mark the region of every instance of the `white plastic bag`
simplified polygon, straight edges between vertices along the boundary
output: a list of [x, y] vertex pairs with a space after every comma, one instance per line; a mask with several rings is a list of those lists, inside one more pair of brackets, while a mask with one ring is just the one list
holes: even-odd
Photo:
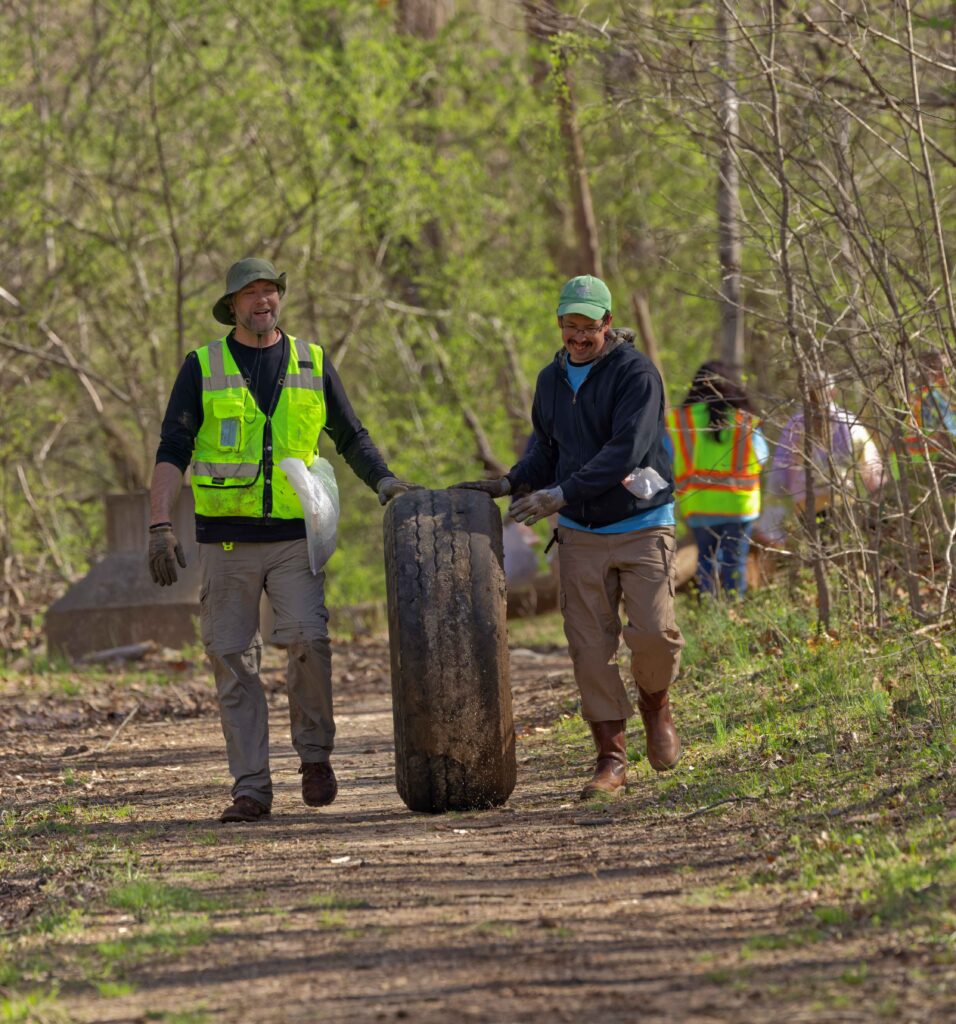
[[286, 475], [301, 502], [306, 528], [310, 565], [313, 574], [317, 574], [335, 551], [337, 524], [339, 516], [339, 496], [333, 468], [327, 460], [317, 457], [308, 469], [302, 459], [289, 457], [281, 460], [278, 466]]
[[667, 483], [653, 467], [635, 467], [622, 482], [623, 486], [631, 493], [639, 499], [647, 500], [667, 487]]

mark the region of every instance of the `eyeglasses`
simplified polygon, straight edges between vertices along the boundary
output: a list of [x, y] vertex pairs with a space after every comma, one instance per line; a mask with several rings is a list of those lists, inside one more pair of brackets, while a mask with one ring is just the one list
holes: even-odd
[[583, 335], [587, 337], [594, 337], [598, 335], [605, 326], [606, 322], [603, 320], [598, 323], [587, 326], [576, 326], [567, 324], [562, 321], [561, 328], [564, 333], [572, 336], [579, 335]]

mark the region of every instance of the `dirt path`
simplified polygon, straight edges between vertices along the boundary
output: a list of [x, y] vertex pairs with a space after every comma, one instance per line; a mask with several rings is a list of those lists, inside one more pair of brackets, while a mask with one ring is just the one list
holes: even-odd
[[[215, 820], [229, 793], [217, 716], [131, 722], [102, 754], [114, 727], [90, 726], [80, 738], [92, 749], [79, 757], [64, 756], [64, 733], [18, 733], [3, 763], [37, 794], [61, 778], [65, 764], [90, 780], [85, 806], [105, 808], [101, 819], [81, 828], [77, 843], [115, 840], [118, 852], [134, 844], [137, 869], [200, 893], [209, 927], [192, 945], [141, 958], [122, 972], [130, 990], [105, 998], [81, 979], [85, 953], [138, 932], [136, 915], [109, 908], [88, 916], [81, 934], [53, 937], [48, 952], [58, 957], [60, 998], [76, 1021], [290, 1022], [301, 1021], [765, 1021], [784, 1013], [788, 1021], [881, 1020], [878, 1006], [894, 1006], [893, 1020], [934, 1021], [940, 1007], [912, 998], [898, 954], [844, 941], [746, 954], [747, 941], [773, 934], [801, 910], [751, 894], [727, 895], [736, 877], [753, 868], [760, 822], [747, 811], [680, 819], [658, 807], [654, 779], [641, 779], [626, 798], [604, 808], [581, 805], [575, 796], [588, 767], [580, 752], [569, 758], [547, 729], [574, 690], [565, 653], [513, 651], [519, 766], [518, 787], [505, 809], [432, 818], [407, 812], [394, 789], [391, 716], [384, 646], [339, 650], [337, 700], [339, 797], [332, 807], [314, 812], [301, 803], [281, 688], [271, 696], [272, 759], [276, 788], [273, 818], [264, 824], [223, 826]], [[872, 965], [847, 998], [834, 998], [834, 986], [863, 960]]]

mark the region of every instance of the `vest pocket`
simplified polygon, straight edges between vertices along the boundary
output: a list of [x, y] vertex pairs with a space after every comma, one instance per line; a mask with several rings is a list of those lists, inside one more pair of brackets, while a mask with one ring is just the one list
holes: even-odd
[[238, 452], [243, 448], [243, 418], [244, 402], [240, 397], [229, 397], [215, 397], [212, 401], [212, 412], [217, 424], [217, 446], [221, 451]]

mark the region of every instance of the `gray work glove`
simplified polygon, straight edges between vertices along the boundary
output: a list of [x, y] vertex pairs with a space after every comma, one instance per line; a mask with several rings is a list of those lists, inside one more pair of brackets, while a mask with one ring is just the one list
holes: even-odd
[[510, 517], [520, 522], [531, 525], [556, 512], [566, 504], [564, 496], [560, 486], [555, 488], [535, 491], [528, 495], [515, 500], [509, 512]]
[[176, 582], [178, 578], [176, 563], [182, 568], [187, 567], [183, 550], [174, 533], [170, 523], [155, 524], [149, 527], [149, 539], [148, 560], [150, 572], [153, 582], [162, 586], [170, 585]]
[[506, 496], [511, 493], [511, 487], [509, 479], [505, 477], [489, 480], [468, 481], [462, 482], [452, 485], [452, 489], [462, 489], [475, 490], [488, 494], [493, 498], [498, 498]]
[[393, 498], [408, 491], [423, 489], [421, 485], [416, 484], [402, 480], [393, 476], [382, 478], [377, 485], [377, 491], [380, 504], [384, 506]]

